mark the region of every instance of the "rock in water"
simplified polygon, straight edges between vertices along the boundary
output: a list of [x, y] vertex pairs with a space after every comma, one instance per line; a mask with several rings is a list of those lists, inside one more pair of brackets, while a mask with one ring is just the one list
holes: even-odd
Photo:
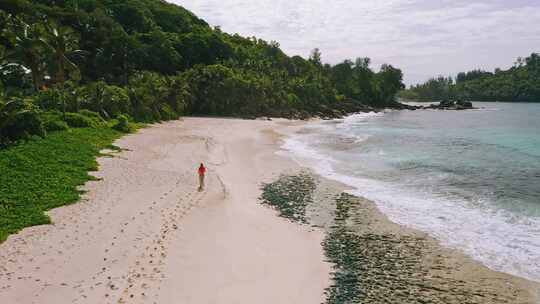
[[443, 100], [445, 101], [441, 101], [439, 105], [439, 108], [452, 108], [456, 105], [455, 104], [453, 101], [447, 100]]
[[460, 100], [456, 102], [456, 106], [466, 109], [472, 109], [473, 107], [472, 102], [468, 101], [464, 101]]

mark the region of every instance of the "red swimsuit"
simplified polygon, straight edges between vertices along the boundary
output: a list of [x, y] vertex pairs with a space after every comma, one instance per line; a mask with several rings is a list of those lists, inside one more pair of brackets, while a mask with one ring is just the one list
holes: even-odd
[[204, 175], [206, 171], [206, 168], [202, 166], [200, 167], [199, 167], [198, 171], [199, 175]]

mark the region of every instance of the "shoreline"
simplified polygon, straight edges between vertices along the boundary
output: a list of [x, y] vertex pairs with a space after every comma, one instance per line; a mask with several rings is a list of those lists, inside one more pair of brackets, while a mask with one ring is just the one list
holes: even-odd
[[[336, 197], [351, 188], [314, 174], [286, 156], [279, 154], [282, 138], [304, 126], [305, 121], [220, 119], [216, 118], [187, 118], [155, 125], [117, 140], [115, 144], [124, 149], [110, 158], [99, 158], [99, 171], [92, 173], [99, 179], [85, 184], [86, 193], [80, 202], [49, 211], [53, 224], [26, 228], [0, 245], [0, 300], [9, 303], [152, 303], [287, 303], [322, 303], [332, 292], [332, 265], [327, 260], [337, 262], [320, 244], [328, 246], [328, 232], [335, 225]], [[378, 295], [388, 301], [395, 282], [402, 297], [416, 299], [428, 294], [435, 303], [488, 303], [537, 303], [540, 284], [489, 269], [456, 250], [444, 247], [426, 234], [391, 222], [372, 202], [361, 198], [347, 198], [347, 228], [372, 248], [380, 248], [410, 262], [402, 270], [385, 271], [384, 266], [397, 261], [376, 250], [360, 259], [368, 263], [359, 281], [375, 287], [366, 295]], [[305, 214], [310, 224], [302, 225], [277, 216], [276, 211], [260, 204], [261, 185], [275, 182], [281, 175], [293, 175], [307, 170], [316, 182], [312, 201], [305, 204]], [[198, 193], [194, 171], [201, 160], [209, 169], [206, 191]], [[413, 248], [417, 256], [402, 248]]]
[[[315, 203], [308, 211], [308, 217], [315, 218], [311, 221], [318, 227], [323, 227], [331, 234], [340, 220], [344, 221], [346, 230], [360, 237], [363, 255], [359, 258], [368, 266], [363, 266], [361, 276], [369, 272], [368, 279], [364, 277], [360, 280], [368, 290], [386, 294], [381, 298], [374, 297], [360, 303], [383, 303], [391, 295], [399, 301], [395, 303], [408, 303], [420, 298], [429, 303], [526, 303], [535, 304], [540, 302], [540, 283], [491, 269], [457, 249], [446, 247], [427, 233], [392, 222], [386, 215], [379, 210], [374, 202], [347, 193], [351, 188], [338, 182], [327, 179], [318, 175], [314, 175], [319, 182], [318, 189], [315, 194]], [[346, 214], [346, 219], [335, 220], [330, 218], [333, 211], [343, 217], [344, 209]], [[345, 194], [345, 198], [336, 204], [336, 198]], [[392, 267], [387, 269], [387, 265], [396, 265], [397, 269]], [[388, 275], [392, 275], [392, 279], [388, 280]], [[396, 289], [387, 289], [391, 286]]]
[[[452, 297], [442, 296], [446, 293], [454, 294], [455, 303], [540, 303], [540, 283], [525, 278], [491, 269], [481, 262], [474, 259], [458, 249], [445, 246], [441, 242], [425, 232], [392, 222], [383, 212], [379, 210], [375, 202], [348, 193], [355, 189], [338, 181], [332, 180], [320, 175], [312, 168], [307, 168], [311, 175], [319, 181], [312, 206], [308, 208], [306, 217], [310, 219], [309, 223], [317, 227], [324, 227], [329, 235], [336, 221], [332, 219], [332, 212], [336, 212], [336, 197], [343, 194], [348, 194], [354, 203], [346, 209], [355, 209], [355, 213], [350, 216], [355, 225], [346, 227], [357, 235], [369, 235], [368, 240], [371, 241], [371, 237], [386, 239], [390, 236], [393, 239], [381, 242], [390, 244], [395, 243], [397, 239], [414, 239], [414, 243], [421, 243], [420, 246], [412, 245], [420, 250], [415, 254], [421, 255], [422, 273], [427, 279], [420, 284], [426, 290], [431, 289], [435, 291], [428, 300], [434, 303], [454, 303]], [[365, 303], [377, 303], [377, 298], [373, 298]], [[382, 260], [382, 266], [393, 261]], [[330, 205], [334, 205], [334, 210], [328, 209]], [[404, 302], [415, 300], [403, 298]], [[416, 296], [422, 296], [416, 289]], [[293, 156], [289, 156], [300, 164]], [[291, 130], [288, 135], [296, 132]], [[424, 285], [428, 281], [429, 285]]]

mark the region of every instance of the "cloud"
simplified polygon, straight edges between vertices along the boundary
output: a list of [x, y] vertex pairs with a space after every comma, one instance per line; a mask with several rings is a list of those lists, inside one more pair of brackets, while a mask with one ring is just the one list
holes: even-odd
[[313, 48], [320, 47], [325, 62], [336, 63], [348, 58], [370, 57], [375, 65], [390, 63], [403, 69], [408, 84], [423, 81], [438, 74], [449, 75], [476, 68], [491, 70], [497, 67], [508, 68], [518, 56], [526, 56], [535, 51], [540, 51], [540, 1], [513, 0], [481, 0], [477, 1], [449, 0], [434, 1], [430, 0], [364, 0], [360, 1], [346, 0], [323, 1], [319, 0], [190, 0], [169, 0], [187, 8], [211, 24], [220, 26], [225, 31], [250, 36], [254, 35], [267, 40], [277, 40], [288, 54], [307, 56]]

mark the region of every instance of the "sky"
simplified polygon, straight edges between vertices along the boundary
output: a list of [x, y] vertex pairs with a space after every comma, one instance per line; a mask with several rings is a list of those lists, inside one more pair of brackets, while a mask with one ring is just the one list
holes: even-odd
[[185, 7], [213, 26], [220, 26], [223, 31], [277, 41], [288, 55], [300, 55], [306, 58], [315, 47], [321, 49], [323, 62], [335, 64], [344, 60], [370, 56], [375, 71], [385, 62], [403, 70], [405, 83], [409, 85], [424, 81], [437, 75], [453, 76], [459, 72], [479, 68], [490, 71], [498, 67], [504, 69], [508, 68], [520, 57], [527, 57], [533, 52], [540, 52], [540, 0], [345, 0], [167, 0]]

